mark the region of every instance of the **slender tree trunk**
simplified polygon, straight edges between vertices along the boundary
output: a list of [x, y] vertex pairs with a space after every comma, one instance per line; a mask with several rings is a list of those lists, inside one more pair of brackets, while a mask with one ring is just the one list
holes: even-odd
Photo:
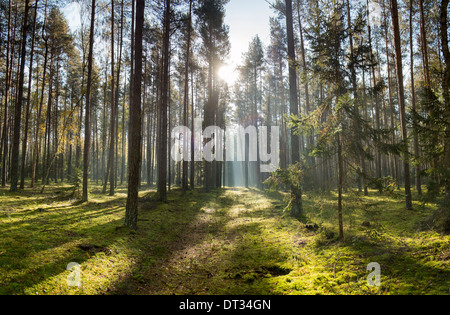
[[[44, 150], [43, 163], [42, 171], [43, 169], [43, 174], [42, 180], [44, 180], [45, 174], [48, 170], [49, 161], [50, 157], [50, 132], [51, 126], [50, 121], [52, 113], [53, 88], [53, 86], [55, 66], [54, 64], [56, 59], [53, 44], [51, 49], [50, 64], [50, 70], [49, 85], [47, 105], [47, 112], [46, 116], [47, 116], [45, 124], [44, 141]], [[49, 184], [44, 182], [43, 182], [43, 184]]]
[[[419, 0], [420, 22], [420, 30], [421, 46], [423, 69], [424, 73], [425, 91], [425, 100], [430, 116], [433, 116], [435, 111], [431, 96], [433, 93], [431, 83], [430, 69], [429, 62], [428, 45], [428, 41], [426, 29], [426, 19], [424, 9], [424, 4], [423, 0]], [[439, 160], [438, 156], [434, 156], [432, 163], [433, 167], [435, 170], [439, 168]], [[439, 183], [439, 174], [435, 172], [431, 175], [435, 182]], [[437, 133], [431, 136], [431, 143], [436, 143], [439, 141], [436, 139]]]
[[12, 145], [11, 173], [11, 184], [10, 191], [13, 192], [17, 191], [19, 178], [19, 158], [20, 142], [22, 110], [23, 104], [24, 84], [26, 53], [27, 36], [29, 9], [29, 0], [25, 0], [25, 7], [24, 20], [22, 32], [22, 37], [21, 58], [19, 78], [19, 85], [18, 96], [16, 102], [14, 120], [14, 135]]
[[410, 181], [410, 169], [408, 149], [407, 127], [406, 122], [405, 96], [403, 80], [403, 67], [399, 21], [397, 0], [391, 0], [391, 9], [392, 15], [395, 47], [396, 59], [397, 76], [398, 86], [398, 93], [400, 113], [401, 128], [402, 134], [402, 139], [404, 154], [404, 175], [405, 183], [406, 205], [407, 210], [413, 210], [412, 201]]
[[[293, 23], [293, 17], [292, 0], [285, 0], [286, 8], [286, 21], [287, 31], [288, 53], [289, 70], [290, 102], [290, 115], [298, 116], [299, 112], [299, 107], [297, 79], [297, 64], [295, 52], [295, 47]], [[290, 141], [291, 147], [291, 163], [295, 164], [300, 161], [300, 137], [294, 133], [292, 128], [290, 132], [291, 137]], [[296, 212], [292, 213], [296, 216], [301, 215], [302, 209], [302, 187], [299, 185], [295, 187], [293, 185], [290, 190], [296, 193], [293, 194], [295, 204], [293, 209]]]
[[27, 101], [26, 112], [25, 124], [24, 133], [24, 139], [22, 145], [22, 156], [21, 177], [20, 188], [23, 189], [25, 188], [25, 168], [27, 151], [28, 137], [29, 121], [31, 102], [31, 90], [32, 84], [33, 64], [36, 33], [37, 17], [37, 13], [38, 1], [36, 1], [35, 5], [33, 25], [32, 36], [32, 40], [30, 56], [29, 74], [28, 83]]
[[191, 71], [191, 99], [192, 97], [191, 106], [191, 128], [192, 132], [191, 137], [191, 161], [190, 168], [191, 166], [190, 173], [190, 186], [191, 190], [194, 190], [195, 186], [195, 129], [195, 114], [194, 93], [194, 71]]
[[[375, 128], [380, 131], [380, 112], [379, 97], [378, 93], [379, 92], [375, 93], [377, 85], [377, 80], [375, 70], [376, 63], [372, 45], [372, 28], [369, 21], [368, 24], [368, 39], [370, 56], [371, 70], [370, 74], [371, 78], [372, 92], [375, 98]], [[382, 178], [381, 165], [381, 151], [377, 146], [375, 149], [375, 160], [376, 178]], [[369, 4], [369, 0], [367, 0], [367, 20], [370, 21]], [[379, 142], [379, 138], [380, 137], [376, 136], [376, 142]]]
[[[417, 111], [416, 110], [416, 94], [415, 90], [414, 63], [414, 58], [413, 35], [413, 7], [414, 3], [413, 0], [410, 0], [410, 18], [409, 22], [410, 30], [410, 58], [411, 80], [411, 88], [412, 100], [411, 98], [413, 112]], [[417, 164], [415, 170], [415, 179], [416, 189], [420, 197], [422, 195], [421, 180], [421, 169], [420, 164]], [[419, 145], [419, 139], [417, 131], [414, 131], [414, 154], [417, 160], [420, 158]]]
[[[286, 6], [286, 15], [287, 35], [288, 47], [289, 69], [290, 100], [290, 115], [298, 116], [299, 112], [298, 94], [297, 85], [296, 57], [295, 52], [295, 47], [293, 25], [293, 19], [292, 0], [285, 0]], [[300, 160], [299, 136], [297, 135], [291, 130], [291, 163], [294, 164]]]
[[167, 152], [168, 148], [167, 131], [168, 123], [167, 118], [167, 114], [169, 99], [169, 72], [170, 58], [169, 54], [170, 42], [170, 24], [171, 4], [171, 0], [165, 0], [164, 28], [163, 51], [163, 66], [162, 73], [163, 77], [162, 79], [160, 115], [160, 128], [159, 133], [160, 141], [158, 163], [158, 187], [159, 199], [165, 203], [167, 200]]
[[[54, 105], [53, 130], [53, 142], [54, 152], [56, 160], [54, 164], [54, 180], [56, 184], [57, 182], [58, 166], [59, 157], [58, 152], [58, 144], [59, 140], [58, 133], [59, 117], [58, 119], [59, 97], [59, 92], [60, 84], [59, 77], [60, 73], [59, 60], [58, 58], [57, 65], [56, 85], [56, 89], [55, 93], [56, 97]], [[64, 137], [62, 135], [61, 140], [62, 142], [64, 138]]]
[[[355, 65], [356, 61], [355, 60], [354, 51], [353, 32], [351, 19], [350, 2], [351, 1], [347, 0], [347, 19], [350, 31], [349, 35], [351, 59], [349, 67], [350, 67], [351, 76], [352, 90], [354, 99], [355, 117], [354, 121], [356, 132], [362, 131], [360, 120], [360, 112], [359, 107], [360, 105], [358, 92], [357, 79]], [[359, 183], [360, 191], [364, 186], [364, 192], [367, 197], [368, 193], [366, 178], [366, 165], [364, 157], [363, 146], [362, 140], [360, 140], [358, 144], [360, 148], [360, 152], [358, 152], [360, 166]]]
[[426, 30], [425, 25], [425, 16], [424, 9], [423, 0], [419, 0], [420, 18], [421, 18], [420, 27], [422, 56], [423, 60], [424, 72], [425, 82], [426, 88], [431, 89], [431, 80], [429, 67], [428, 46], [428, 42]]
[[[310, 101], [309, 82], [308, 70], [306, 60], [306, 52], [304, 40], [304, 33], [302, 20], [301, 15], [300, 6], [299, 2], [297, 7], [298, 13], [298, 20], [300, 32], [300, 42], [302, 58], [302, 64], [304, 73], [303, 81], [304, 79], [305, 98], [306, 112], [307, 116], [310, 113], [311, 109]], [[312, 150], [314, 143], [314, 131], [312, 128], [311, 134], [307, 139], [307, 145], [309, 150]], [[315, 156], [310, 157], [310, 161], [312, 169], [312, 175], [314, 179], [317, 176], [315, 163], [316, 165]]]
[[106, 179], [104, 186], [104, 193], [106, 193], [106, 188], [108, 179], [109, 177], [110, 186], [109, 195], [114, 197], [115, 191], [115, 183], [114, 179], [115, 169], [114, 164], [115, 158], [116, 122], [116, 110], [115, 101], [116, 97], [115, 90], [115, 63], [114, 36], [115, 32], [114, 17], [114, 0], [111, 3], [112, 8], [111, 9], [112, 13], [111, 14], [111, 89], [110, 126], [110, 143], [109, 150], [108, 167], [109, 173], [107, 173]]
[[32, 175], [31, 184], [31, 188], [34, 188], [35, 183], [36, 179], [36, 174], [38, 154], [39, 148], [40, 130], [42, 111], [44, 99], [45, 86], [47, 66], [48, 64], [48, 37], [45, 41], [44, 65], [43, 68], [43, 75], [41, 91], [40, 100], [36, 120], [36, 129], [35, 134], [33, 154]]
[[447, 127], [445, 133], [444, 145], [445, 149], [444, 156], [444, 173], [446, 193], [445, 204], [448, 206], [450, 202], [450, 94], [449, 90], [450, 86], [450, 58], [449, 41], [447, 32], [448, 28], [448, 21], [447, 17], [448, 13], [449, 0], [443, 0], [441, 4], [440, 11], [440, 21], [441, 39], [444, 62], [445, 67], [444, 72], [443, 80], [442, 84], [443, 96], [445, 104], [444, 113], [444, 118], [447, 124]]
[[[391, 72], [391, 60], [389, 50], [389, 40], [388, 38], [389, 28], [387, 20], [387, 15], [386, 8], [384, 0], [383, 1], [383, 13], [384, 23], [386, 28], [384, 33], [385, 37], [385, 41], [386, 55], [387, 62], [386, 63], [387, 67], [386, 72], [387, 70], [388, 88], [388, 96], [390, 116], [390, 128], [393, 130], [392, 135], [392, 144], [395, 144], [396, 140], [396, 130], [397, 130], [394, 119], [394, 114], [395, 112], [393, 98], [393, 92]], [[396, 179], [399, 184], [400, 179], [398, 174], [397, 159], [396, 155], [391, 154], [390, 159], [390, 167], [392, 176]]]
[[8, 155], [8, 118], [9, 114], [8, 111], [9, 101], [10, 85], [11, 81], [10, 68], [12, 68], [12, 61], [11, 63], [13, 53], [11, 51], [11, 35], [12, 13], [12, 1], [10, 0], [9, 3], [8, 24], [8, 28], [6, 58], [6, 76], [5, 80], [6, 84], [5, 91], [5, 100], [4, 121], [2, 135], [2, 140], [1, 138], [3, 152], [2, 163], [2, 171], [1, 186], [4, 187], [6, 186], [6, 182], [7, 176], [6, 177], [7, 170], [6, 163], [7, 165]]
[[[119, 55], [118, 62], [118, 66], [116, 84], [116, 98], [115, 103], [116, 107], [117, 131], [116, 130], [117, 138], [116, 145], [119, 146], [118, 139], [119, 132], [118, 128], [119, 124], [119, 99], [120, 81], [122, 64], [123, 42], [124, 18], [124, 0], [121, 0], [121, 11], [120, 26], [121, 24], [120, 33]], [[116, 160], [116, 172], [118, 172], [118, 153], [117, 151]], [[123, 163], [124, 157], [124, 150], [122, 144], [121, 157]], [[121, 178], [120, 185], [123, 181], [123, 173], [124, 169], [122, 166], [121, 171]], [[123, 123], [125, 118], [125, 113], [123, 113], [122, 121]], [[124, 122], [122, 128], [122, 133], [125, 127]], [[125, 107], [125, 100], [122, 105]], [[118, 181], [117, 174], [115, 180]], [[123, 140], [122, 143], [123, 145]]]
[[95, 16], [96, 0], [92, 0], [91, 24], [90, 29], [89, 45], [88, 66], [87, 90], [86, 97], [85, 124], [85, 142], [84, 146], [83, 169], [83, 186], [82, 201], [87, 202], [89, 198], [88, 193], [89, 167], [89, 158], [91, 143], [91, 92], [93, 61], [93, 48], [94, 44], [95, 22]]
[[[191, 44], [191, 39], [192, 17], [192, 7], [193, 1], [191, 0], [189, 2], [189, 17], [187, 37], [186, 57], [185, 66], [185, 76], [184, 99], [184, 105], [183, 120], [184, 126], [188, 126], [188, 119], [189, 89], [189, 68], [190, 64]], [[188, 161], [183, 159], [182, 183], [182, 188], [183, 194], [188, 188]], [[184, 146], [183, 150], [187, 150], [189, 138], [188, 140], [185, 134], [183, 138], [184, 140]], [[191, 150], [195, 149], [191, 147]]]
[[121, 155], [122, 155], [121, 164], [121, 184], [123, 183], [125, 176], [125, 165], [126, 157], [125, 153], [126, 141], [126, 130], [125, 115], [126, 99], [124, 96], [122, 111], [122, 147], [121, 145], [122, 150]]
[[130, 124], [129, 147], [128, 153], [129, 157], [129, 166], [128, 194], [125, 219], [125, 225], [130, 228], [137, 230], [138, 206], [138, 200], [140, 173], [142, 156], [141, 141], [142, 136], [141, 113], [141, 92], [143, 48], [143, 30], [144, 22], [145, 0], [136, 0], [136, 18], [135, 43], [135, 69], [133, 90], [133, 99], [130, 106]]
[[339, 230], [339, 236], [342, 241], [344, 239], [343, 222], [343, 187], [344, 169], [344, 165], [342, 151], [342, 142], [341, 135], [339, 132], [337, 135], [338, 158], [338, 208]]

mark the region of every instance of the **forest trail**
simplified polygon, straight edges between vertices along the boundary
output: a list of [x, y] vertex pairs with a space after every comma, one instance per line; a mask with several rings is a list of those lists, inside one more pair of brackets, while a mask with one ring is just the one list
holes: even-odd
[[237, 294], [256, 294], [271, 293], [268, 284], [261, 283], [257, 286], [252, 286], [257, 279], [271, 278], [288, 274], [290, 269], [284, 268], [281, 262], [285, 256], [279, 250], [293, 240], [277, 239], [276, 233], [269, 233], [270, 226], [279, 223], [282, 206], [281, 200], [273, 199], [259, 191], [244, 189], [227, 189], [219, 192], [213, 192], [214, 197], [205, 202], [199, 210], [198, 214], [186, 228], [178, 240], [167, 245], [167, 256], [160, 260], [156, 265], [142, 273], [138, 280], [132, 279], [126, 279], [120, 293], [129, 294], [172, 295], [170, 294], [193, 295], [226, 293]]

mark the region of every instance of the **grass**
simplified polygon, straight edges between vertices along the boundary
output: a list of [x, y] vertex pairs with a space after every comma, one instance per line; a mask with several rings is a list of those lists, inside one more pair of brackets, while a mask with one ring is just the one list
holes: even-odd
[[[103, 196], [99, 187], [93, 187], [90, 202], [82, 203], [70, 198], [70, 187], [61, 184], [48, 187], [45, 194], [29, 189], [13, 194], [4, 189], [0, 191], [0, 294], [40, 295], [123, 294], [191, 294], [195, 295], [238, 294], [258, 295], [349, 294], [357, 295], [366, 294], [433, 294], [446, 295], [450, 293], [450, 237], [419, 228], [436, 208], [436, 204], [415, 203], [415, 211], [405, 211], [403, 199], [379, 195], [373, 191], [368, 198], [352, 193], [346, 194], [344, 203], [345, 241], [337, 240], [337, 198], [335, 194], [306, 194], [304, 202], [304, 219], [300, 221], [283, 214], [283, 194], [247, 189], [228, 188], [206, 194], [199, 190], [189, 192], [183, 196], [180, 191], [172, 191], [167, 205], [152, 200], [153, 191], [141, 191], [138, 232], [123, 228], [126, 198], [126, 189], [120, 186], [115, 197]], [[381, 267], [381, 287], [367, 286], [367, 264], [377, 262]], [[67, 280], [72, 272], [65, 269], [71, 261], [81, 265], [81, 287], [70, 287]]]

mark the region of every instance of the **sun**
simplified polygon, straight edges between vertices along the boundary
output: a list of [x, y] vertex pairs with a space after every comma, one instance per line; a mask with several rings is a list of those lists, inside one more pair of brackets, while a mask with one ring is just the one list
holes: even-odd
[[219, 78], [229, 85], [229, 86], [233, 85], [237, 78], [237, 75], [236, 70], [233, 66], [226, 64], [220, 67], [218, 72]]

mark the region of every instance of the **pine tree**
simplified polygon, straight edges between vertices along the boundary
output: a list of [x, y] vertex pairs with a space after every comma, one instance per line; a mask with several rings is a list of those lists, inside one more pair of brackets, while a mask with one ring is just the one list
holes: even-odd
[[[145, 0], [136, 0], [136, 22], [134, 51], [134, 59], [133, 99], [130, 108], [130, 130], [128, 154], [129, 158], [128, 173], [128, 193], [126, 209], [125, 226], [137, 230], [139, 184], [140, 180], [141, 162], [142, 157], [141, 138], [142, 126], [141, 113], [142, 99], [141, 101], [142, 84], [143, 58], [143, 34], [144, 22]], [[170, 0], [167, 0], [169, 8], [170, 10]]]
[[89, 41], [88, 69], [87, 87], [86, 98], [85, 122], [85, 142], [84, 147], [83, 170], [83, 188], [82, 201], [87, 202], [89, 198], [88, 191], [89, 169], [89, 157], [91, 146], [91, 119], [92, 85], [92, 72], [94, 59], [93, 52], [95, 29], [95, 20], [96, 0], [92, 0], [92, 4], [91, 23]]
[[171, 17], [171, 0], [165, 0], [163, 46], [162, 65], [163, 63], [162, 72], [162, 79], [161, 94], [159, 116], [159, 125], [158, 168], [158, 189], [159, 199], [164, 202], [167, 202], [167, 175], [168, 143], [167, 135], [168, 121], [169, 97], [169, 89], [170, 47]]
[[[208, 99], [204, 109], [204, 126], [212, 126], [216, 125], [219, 105], [219, 92], [217, 88], [217, 70], [222, 62], [221, 58], [225, 57], [228, 53], [230, 48], [228, 37], [228, 28], [224, 23], [225, 10], [224, 7], [228, 0], [201, 0], [196, 11], [199, 22], [199, 30], [203, 45], [203, 54], [206, 60], [208, 69], [207, 90]], [[215, 173], [214, 162], [205, 162], [204, 170], [205, 176], [205, 190], [208, 191], [213, 188], [217, 188], [217, 184], [213, 180]], [[214, 139], [206, 139], [211, 141]]]
[[21, 58], [19, 80], [19, 89], [15, 107], [14, 122], [14, 134], [12, 142], [11, 174], [11, 184], [10, 191], [13, 192], [17, 191], [18, 186], [19, 174], [19, 157], [20, 141], [22, 114], [23, 101], [24, 87], [25, 65], [26, 57], [26, 52], [28, 29], [28, 20], [30, 4], [29, 5], [29, 0], [25, 0], [25, 9], [23, 27], [22, 29]]
[[408, 146], [408, 138], [406, 120], [406, 116], [405, 95], [403, 79], [403, 64], [401, 47], [401, 43], [399, 23], [398, 7], [397, 0], [391, 0], [391, 9], [394, 37], [394, 43], [396, 59], [397, 80], [398, 88], [398, 93], [400, 112], [401, 131], [403, 148], [404, 171], [406, 202], [406, 209], [411, 211], [413, 207], [412, 202], [410, 179], [410, 170]]

